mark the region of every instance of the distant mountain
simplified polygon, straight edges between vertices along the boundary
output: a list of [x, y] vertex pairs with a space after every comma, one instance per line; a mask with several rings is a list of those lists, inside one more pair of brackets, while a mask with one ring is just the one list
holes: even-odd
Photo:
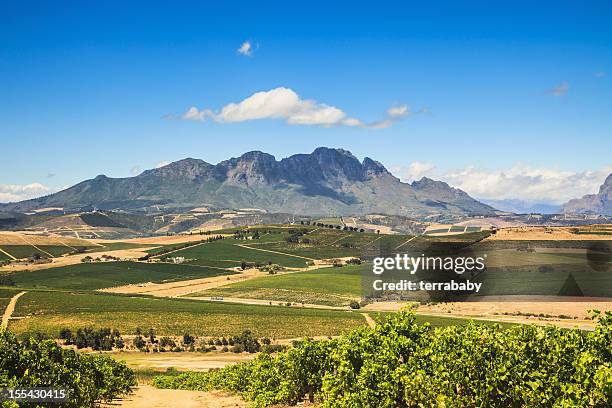
[[187, 158], [162, 167], [145, 171], [138, 176], [125, 178], [111, 178], [101, 175], [54, 194], [17, 203], [0, 205], [0, 209], [7, 211], [29, 211], [40, 208], [55, 207], [74, 209], [90, 207], [112, 210], [135, 210], [157, 205], [173, 207], [260, 208], [268, 211], [307, 215], [356, 215], [374, 213], [419, 217], [439, 214], [462, 215], [482, 214], [491, 215], [496, 210], [475, 200], [462, 191], [451, 187], [442, 182], [424, 178], [411, 184], [404, 183], [394, 176], [379, 162], [366, 158], [361, 162], [347, 150], [320, 147], [310, 154], [297, 154], [278, 161], [272, 155], [257, 151], [248, 152], [237, 158], [232, 158], [213, 165], [198, 159]]
[[503, 199], [499, 200], [491, 199], [479, 199], [480, 202], [487, 204], [499, 210], [519, 214], [530, 214], [534, 213], [543, 214], [556, 214], [561, 212], [561, 206], [559, 205], [535, 202], [517, 199]]
[[612, 174], [610, 174], [601, 186], [598, 193], [586, 195], [581, 198], [571, 200], [563, 206], [563, 213], [590, 213], [606, 215], [612, 215]]

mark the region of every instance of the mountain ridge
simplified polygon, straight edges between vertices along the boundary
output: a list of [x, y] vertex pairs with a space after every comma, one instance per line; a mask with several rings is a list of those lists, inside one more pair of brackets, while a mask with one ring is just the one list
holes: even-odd
[[612, 172], [604, 181], [600, 187], [598, 193], [585, 195], [583, 197], [570, 200], [563, 205], [563, 213], [590, 213], [606, 215], [612, 215]]
[[475, 214], [490, 215], [496, 212], [493, 208], [474, 199], [466, 193], [443, 182], [424, 178], [411, 184], [404, 183], [394, 176], [379, 162], [367, 157], [360, 161], [348, 150], [319, 147], [309, 154], [297, 154], [278, 160], [272, 154], [254, 150], [212, 165], [201, 159], [186, 158], [155, 169], [146, 170], [136, 176], [123, 178], [112, 178], [100, 175], [53, 194], [16, 203], [0, 204], [0, 210], [27, 211], [48, 207], [74, 208], [87, 207], [128, 210], [157, 205], [183, 207], [208, 205], [223, 208], [260, 208], [272, 212], [282, 212], [305, 215], [356, 215], [372, 213], [426, 217], [437, 214], [471, 215]]

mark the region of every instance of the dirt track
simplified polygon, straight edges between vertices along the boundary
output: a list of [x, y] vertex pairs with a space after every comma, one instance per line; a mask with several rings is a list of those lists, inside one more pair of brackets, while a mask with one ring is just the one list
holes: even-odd
[[373, 328], [376, 326], [376, 322], [369, 314], [365, 313], [363, 313], [363, 315], [369, 327]]
[[265, 276], [260, 271], [253, 269], [248, 269], [237, 274], [212, 277], [157, 284], [156, 283], [134, 284], [102, 289], [100, 291], [115, 293], [133, 294], [138, 293], [161, 297], [173, 297], [182, 296], [201, 291], [218, 287], [256, 277]]
[[1, 323], [1, 328], [5, 328], [8, 327], [8, 323], [14, 311], [16, 304], [17, 300], [24, 294], [27, 293], [24, 291], [19, 293], [12, 297], [4, 312]]
[[[211, 301], [216, 302], [237, 303], [241, 304], [270, 306], [281, 306], [285, 307], [286, 302], [278, 301], [280, 300], [262, 299], [236, 298], [228, 297], [223, 297], [223, 299], [212, 299], [209, 297], [189, 297], [189, 299], [193, 299]], [[320, 305], [316, 304], [300, 303], [294, 303], [296, 308], [302, 308], [300, 307], [315, 309], [338, 310], [347, 310], [347, 307], [336, 306]]]
[[246, 407], [246, 403], [238, 397], [221, 392], [203, 392], [197, 391], [175, 390], [158, 389], [151, 386], [144, 385], [136, 388], [135, 393], [113, 403], [102, 405], [106, 408], [113, 407], [136, 408], [164, 408], [168, 407], [187, 408], [194, 408], [198, 407], [209, 408], [225, 408]]

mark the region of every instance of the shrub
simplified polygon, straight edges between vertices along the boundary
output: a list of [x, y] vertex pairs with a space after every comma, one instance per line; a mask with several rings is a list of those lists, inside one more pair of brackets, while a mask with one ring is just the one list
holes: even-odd
[[195, 338], [191, 335], [187, 333], [186, 332], [183, 336], [183, 344], [188, 345], [190, 345], [194, 343], [195, 342]]
[[142, 336], [139, 335], [134, 338], [133, 343], [134, 347], [140, 350], [142, 350], [146, 347], [146, 343]]
[[169, 337], [162, 337], [159, 342], [159, 346], [163, 348], [168, 347], [172, 348], [176, 347], [176, 343]]
[[60, 339], [64, 339], [66, 344], [75, 344], [80, 349], [90, 347], [94, 350], [102, 350], [109, 351], [116, 346], [117, 341], [121, 339], [119, 331], [115, 329], [112, 331], [108, 328], [103, 328], [97, 330], [86, 326], [85, 328], [77, 330], [76, 335], [73, 335], [69, 329], [63, 328], [60, 332]]

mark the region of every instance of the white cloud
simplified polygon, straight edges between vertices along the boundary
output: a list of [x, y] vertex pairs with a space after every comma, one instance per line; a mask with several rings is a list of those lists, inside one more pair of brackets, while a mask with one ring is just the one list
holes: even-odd
[[185, 120], [190, 120], [201, 121], [205, 120], [209, 112], [207, 111], [200, 111], [195, 107], [190, 107], [185, 113], [180, 116], [180, 119]]
[[598, 78], [602, 78], [607, 76], [607, 73], [604, 71], [597, 71], [599, 72], [595, 72], [594, 76]]
[[155, 166], [156, 169], [159, 168], [166, 166], [171, 163], [167, 161], [160, 161], [162, 162], [158, 162]]
[[565, 96], [569, 90], [569, 85], [566, 81], [548, 90], [548, 93], [554, 96], [559, 97]]
[[412, 182], [416, 180], [420, 180], [422, 177], [434, 175], [436, 172], [436, 166], [431, 163], [426, 163], [415, 161], [406, 166], [392, 166], [391, 171], [396, 174], [399, 175], [402, 180], [408, 182]]
[[410, 112], [408, 106], [404, 104], [399, 106], [392, 107], [387, 110], [387, 115], [391, 118], [405, 117], [406, 116], [410, 114]]
[[246, 41], [242, 43], [242, 45], [238, 48], [237, 52], [242, 55], [248, 56], [252, 56], [253, 55], [253, 51], [251, 42], [250, 41]]
[[134, 165], [130, 170], [131, 175], [134, 176], [135, 176], [141, 173], [141, 167], [138, 165]]
[[[266, 119], [281, 119], [292, 125], [315, 125], [328, 127], [335, 126], [348, 126], [375, 129], [385, 128], [391, 126], [398, 120], [411, 114], [407, 105], [403, 105], [392, 107], [387, 110], [386, 117], [381, 120], [370, 123], [348, 116], [342, 109], [313, 100], [303, 99], [292, 89], [284, 87], [280, 87], [269, 90], [257, 92], [237, 103], [229, 103], [216, 112], [210, 109], [199, 109], [193, 106], [180, 116], [171, 116], [171, 118], [184, 120], [203, 121], [210, 119], [218, 123], [235, 123], [253, 120]], [[426, 111], [422, 110], [417, 113]]]
[[56, 190], [37, 182], [23, 185], [9, 184], [0, 184], [0, 202], [15, 202], [29, 199], [49, 194]]
[[392, 168], [401, 179], [409, 182], [425, 176], [444, 181], [455, 187], [462, 189], [474, 197], [486, 199], [520, 199], [535, 202], [561, 204], [573, 198], [579, 198], [586, 194], [595, 194], [605, 179], [612, 171], [612, 165], [593, 171], [586, 170], [578, 172], [529, 166], [519, 163], [504, 169], [486, 169], [474, 167], [468, 167], [447, 171], [441, 171], [429, 163], [414, 162], [407, 166], [396, 166]]

